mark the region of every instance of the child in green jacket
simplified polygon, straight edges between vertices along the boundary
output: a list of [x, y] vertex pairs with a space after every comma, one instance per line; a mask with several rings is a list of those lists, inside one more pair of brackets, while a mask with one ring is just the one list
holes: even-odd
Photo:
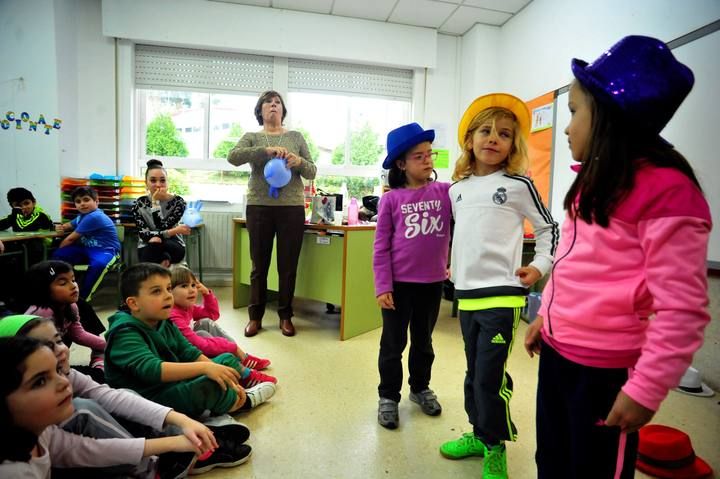
[[117, 388], [122, 387], [132, 389], [149, 399], [193, 417], [231, 413], [252, 408], [269, 399], [275, 393], [275, 385], [267, 381], [245, 390], [239, 385], [238, 360], [231, 354], [222, 354], [211, 360], [190, 344], [171, 321], [167, 321], [173, 305], [170, 271], [160, 265], [148, 263], [139, 263], [129, 268], [122, 276], [121, 290], [129, 313], [120, 311], [110, 317], [107, 338], [105, 372], [108, 384]]

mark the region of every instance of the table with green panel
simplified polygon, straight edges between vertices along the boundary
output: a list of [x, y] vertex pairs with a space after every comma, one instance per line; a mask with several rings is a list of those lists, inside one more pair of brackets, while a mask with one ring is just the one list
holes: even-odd
[[[340, 226], [332, 225], [313, 225], [307, 224], [298, 265], [295, 296], [319, 301], [340, 306], [340, 339], [345, 340], [382, 326], [382, 317], [375, 298], [372, 261], [375, 225]], [[251, 263], [249, 248], [249, 237], [244, 219], [235, 218], [234, 223], [233, 248], [233, 308], [246, 307], [249, 302]], [[268, 275], [268, 291], [278, 291], [276, 252], [273, 248], [273, 256]]]

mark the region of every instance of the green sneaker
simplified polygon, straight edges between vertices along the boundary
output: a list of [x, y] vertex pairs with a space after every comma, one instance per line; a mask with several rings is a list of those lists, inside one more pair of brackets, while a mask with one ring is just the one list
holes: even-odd
[[502, 443], [491, 448], [486, 449], [486, 453], [483, 466], [483, 479], [508, 479], [507, 469], [506, 450], [504, 443]]
[[472, 456], [484, 456], [486, 449], [482, 441], [475, 436], [471, 431], [463, 434], [459, 439], [447, 442], [441, 445], [440, 450], [441, 455], [449, 459], [461, 459]]

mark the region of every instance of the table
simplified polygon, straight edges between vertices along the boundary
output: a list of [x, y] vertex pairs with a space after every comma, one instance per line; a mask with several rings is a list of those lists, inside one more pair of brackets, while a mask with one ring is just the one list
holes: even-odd
[[[340, 226], [307, 224], [298, 265], [295, 296], [319, 301], [340, 306], [340, 339], [345, 340], [380, 327], [382, 323], [382, 316], [375, 297], [372, 261], [375, 225]], [[249, 237], [244, 219], [234, 218], [233, 249], [233, 308], [246, 307], [249, 302], [251, 262], [249, 250]], [[275, 248], [268, 276], [268, 290], [277, 291], [278, 283]]]
[[[24, 242], [29, 240], [38, 239], [53, 238], [63, 236], [63, 233], [58, 233], [52, 230], [39, 230], [41, 231], [29, 232], [0, 231], [0, 241], [7, 245], [8, 243], [15, 242], [19, 242], [23, 252], [16, 251], [4, 252], [0, 256], [9, 256], [22, 254], [23, 258], [24, 269], [27, 270], [29, 266], [28, 251]], [[47, 260], [47, 244], [43, 241], [43, 259]]]

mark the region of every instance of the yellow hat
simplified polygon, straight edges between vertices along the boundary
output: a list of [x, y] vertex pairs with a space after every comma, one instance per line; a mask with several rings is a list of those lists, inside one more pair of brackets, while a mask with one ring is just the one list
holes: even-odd
[[470, 124], [475, 117], [483, 110], [493, 107], [503, 108], [508, 110], [514, 114], [519, 124], [521, 134], [526, 138], [529, 136], [531, 119], [531, 116], [528, 108], [524, 101], [512, 95], [504, 93], [494, 93], [478, 97], [472, 102], [463, 115], [460, 121], [458, 129], [458, 141], [460, 146], [464, 148], [464, 139]]

